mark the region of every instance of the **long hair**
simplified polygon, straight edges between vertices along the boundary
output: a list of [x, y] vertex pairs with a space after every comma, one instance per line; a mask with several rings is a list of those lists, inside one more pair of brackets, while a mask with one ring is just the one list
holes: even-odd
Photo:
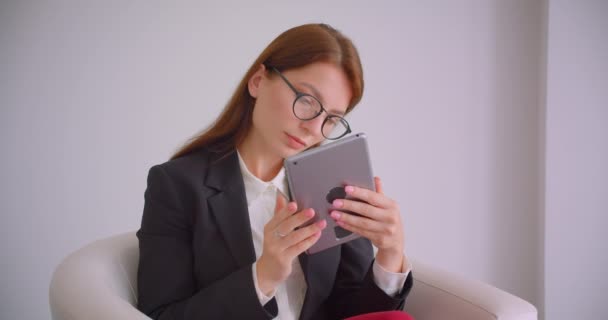
[[286, 30], [270, 43], [250, 67], [242, 79], [229, 101], [220, 115], [210, 126], [184, 144], [170, 159], [176, 159], [204, 147], [219, 153], [226, 153], [232, 150], [244, 140], [252, 125], [253, 107], [255, 103], [255, 98], [251, 97], [248, 90], [248, 82], [261, 65], [271, 66], [281, 71], [302, 67], [315, 62], [326, 62], [341, 67], [350, 83], [352, 94], [346, 113], [350, 112], [362, 98], [364, 84], [361, 63], [358, 53], [351, 40], [337, 30], [326, 24], [306, 24]]

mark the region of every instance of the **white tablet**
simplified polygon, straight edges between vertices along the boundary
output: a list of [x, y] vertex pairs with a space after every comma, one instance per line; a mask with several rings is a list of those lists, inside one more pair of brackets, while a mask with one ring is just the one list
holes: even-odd
[[317, 147], [285, 159], [284, 164], [289, 186], [291, 201], [295, 201], [298, 205], [298, 211], [307, 208], [313, 208], [316, 213], [310, 224], [323, 219], [327, 220], [327, 226], [323, 231], [319, 240], [306, 253], [312, 254], [359, 237], [359, 235], [350, 232], [337, 225], [329, 215], [333, 208], [332, 201], [339, 198], [347, 198], [344, 189], [345, 185], [350, 185], [375, 190], [375, 186], [368, 149], [366, 134], [358, 133], [334, 142]]

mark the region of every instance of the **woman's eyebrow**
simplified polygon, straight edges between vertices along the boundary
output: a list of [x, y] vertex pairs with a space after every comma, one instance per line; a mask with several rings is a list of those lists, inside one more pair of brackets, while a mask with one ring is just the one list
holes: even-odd
[[[310, 89], [315, 97], [320, 100], [323, 105], [324, 109], [326, 107], [325, 104], [325, 100], [324, 100], [322, 95], [321, 94], [313, 85], [306, 82], [298, 82], [302, 85]], [[336, 115], [344, 116], [344, 112], [334, 109], [325, 109], [330, 113]]]

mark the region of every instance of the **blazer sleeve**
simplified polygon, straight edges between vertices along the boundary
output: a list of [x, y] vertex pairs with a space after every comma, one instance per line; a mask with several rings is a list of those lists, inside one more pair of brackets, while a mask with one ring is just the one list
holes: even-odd
[[402, 309], [406, 298], [413, 285], [413, 279], [412, 272], [410, 272], [400, 292], [394, 297], [388, 295], [380, 288], [376, 284], [373, 278], [373, 251], [370, 240], [364, 238], [360, 238], [341, 245], [341, 257], [335, 282], [330, 296], [328, 305], [332, 318], [341, 319], [360, 314], [383, 311]]
[[252, 265], [248, 265], [202, 288], [198, 288], [193, 265], [192, 236], [192, 213], [188, 213], [184, 194], [194, 191], [179, 185], [162, 165], [156, 165], [149, 170], [141, 228], [137, 233], [140, 252], [138, 274], [138, 308], [153, 319], [228, 319], [237, 318], [260, 319], [270, 319], [276, 316], [278, 312], [275, 298], [263, 307], [259, 302], [253, 282]]

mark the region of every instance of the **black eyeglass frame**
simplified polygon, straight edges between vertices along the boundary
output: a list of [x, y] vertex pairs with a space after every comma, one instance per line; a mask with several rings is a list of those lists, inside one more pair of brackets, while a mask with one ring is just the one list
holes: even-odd
[[[348, 122], [344, 117], [335, 114], [331, 114], [325, 110], [321, 101], [314, 96], [303, 92], [298, 91], [289, 81], [277, 68], [273, 67], [268, 68], [277, 73], [288, 86], [295, 94], [296, 96], [292, 105], [292, 111], [295, 117], [299, 119], [304, 121], [308, 121], [316, 118], [324, 112], [328, 115], [324, 120], [321, 127], [321, 132], [324, 137], [329, 140], [337, 140], [352, 132], [352, 131]], [[295, 110], [296, 102], [303, 96], [309, 97], [313, 99], [319, 103], [320, 109], [315, 115], [309, 118], [302, 118], [297, 115]], [[333, 138], [328, 137], [324, 134], [323, 129], [325, 125], [330, 118], [336, 118], [345, 126], [346, 130], [344, 133], [337, 137]]]

